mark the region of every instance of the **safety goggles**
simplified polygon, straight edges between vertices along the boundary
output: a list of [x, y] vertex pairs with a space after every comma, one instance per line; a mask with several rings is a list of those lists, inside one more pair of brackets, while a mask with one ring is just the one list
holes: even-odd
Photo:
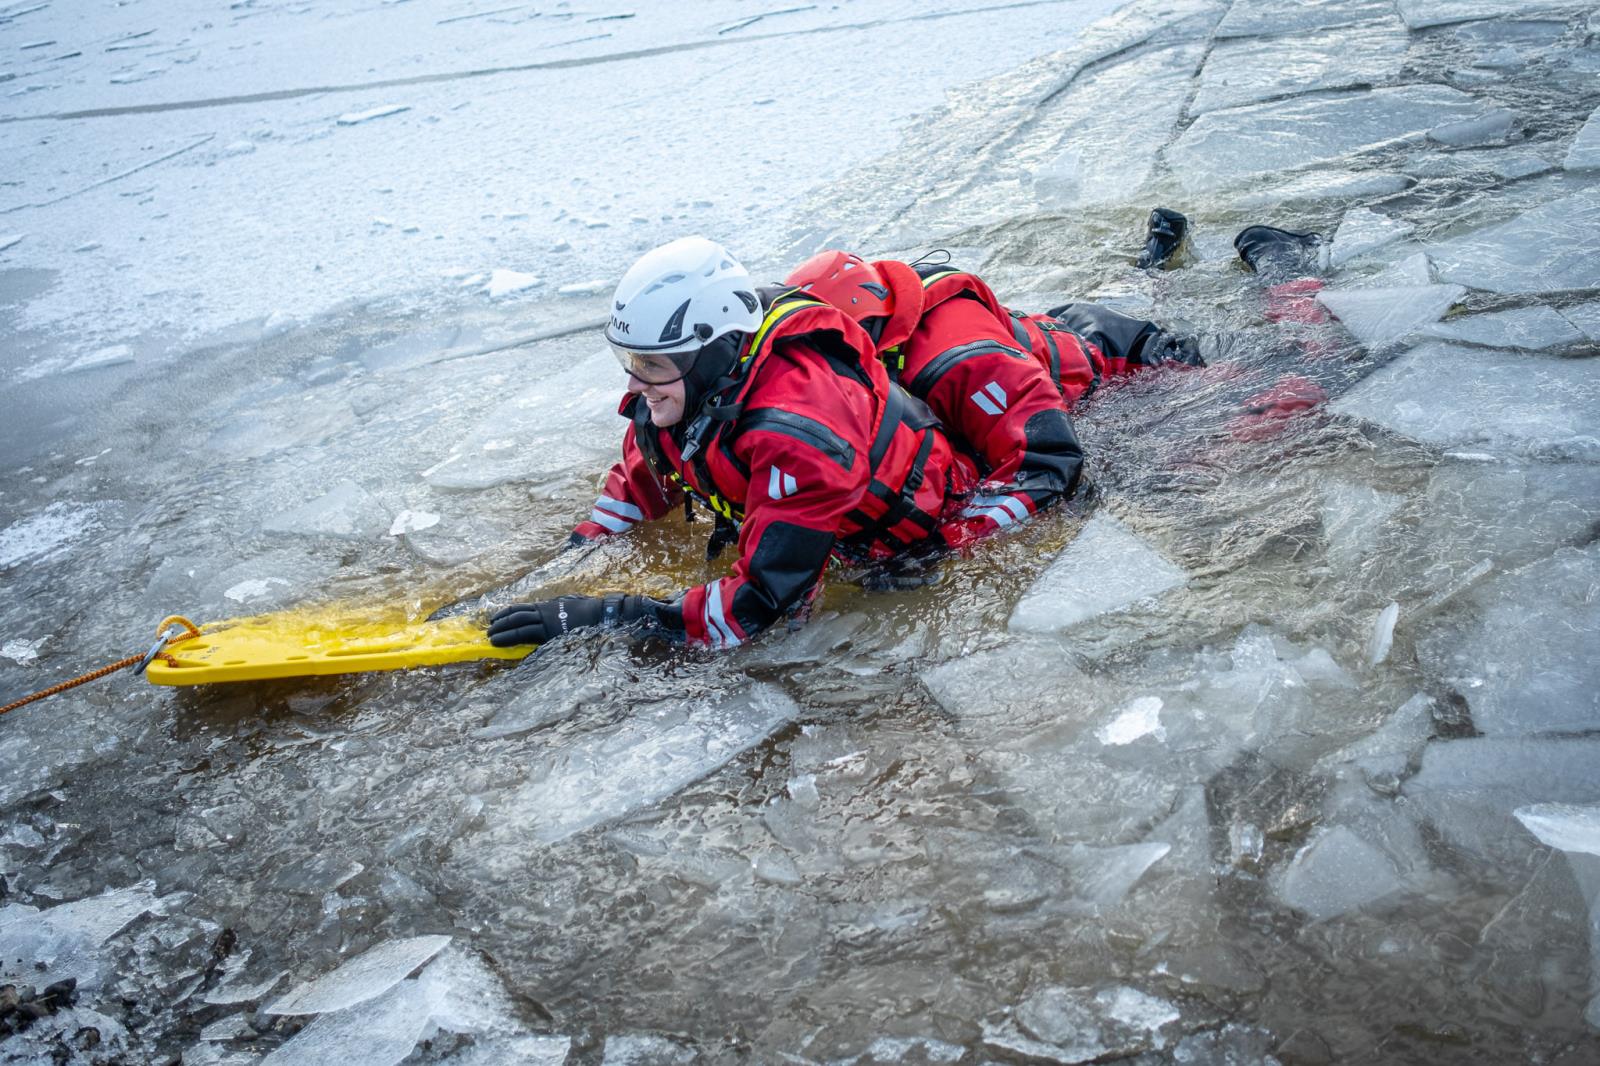
[[672, 353], [653, 353], [632, 351], [613, 344], [611, 350], [623, 368], [630, 376], [647, 385], [669, 385], [681, 380], [691, 373], [702, 349], [698, 348], [688, 351]]

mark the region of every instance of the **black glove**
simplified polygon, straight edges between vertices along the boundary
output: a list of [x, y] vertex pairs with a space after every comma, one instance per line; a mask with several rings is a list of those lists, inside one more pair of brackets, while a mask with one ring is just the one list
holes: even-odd
[[604, 597], [568, 596], [527, 604], [513, 604], [491, 615], [488, 633], [492, 646], [503, 647], [524, 644], [541, 644], [576, 629], [595, 626], [614, 627], [643, 618], [651, 614], [646, 597], [612, 594]]

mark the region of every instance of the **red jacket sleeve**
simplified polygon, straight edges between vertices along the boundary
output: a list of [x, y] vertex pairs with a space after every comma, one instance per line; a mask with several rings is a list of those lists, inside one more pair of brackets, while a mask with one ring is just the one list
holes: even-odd
[[681, 497], [681, 490], [674, 488], [669, 492], [663, 489], [638, 444], [634, 425], [630, 423], [625, 434], [622, 460], [613, 466], [588, 518], [578, 524], [573, 533], [574, 541], [586, 541], [605, 536], [630, 532], [639, 522], [662, 518]]

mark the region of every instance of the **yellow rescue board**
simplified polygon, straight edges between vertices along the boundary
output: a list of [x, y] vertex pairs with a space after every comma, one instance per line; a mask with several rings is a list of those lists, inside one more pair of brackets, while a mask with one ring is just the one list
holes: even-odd
[[390, 670], [487, 659], [520, 660], [535, 649], [530, 645], [499, 649], [490, 644], [481, 623], [465, 616], [429, 621], [375, 618], [373, 613], [332, 613], [320, 610], [283, 613], [214, 623], [201, 627], [201, 636], [176, 641], [165, 650], [175, 662], [157, 658], [144, 671], [154, 684], [176, 686]]

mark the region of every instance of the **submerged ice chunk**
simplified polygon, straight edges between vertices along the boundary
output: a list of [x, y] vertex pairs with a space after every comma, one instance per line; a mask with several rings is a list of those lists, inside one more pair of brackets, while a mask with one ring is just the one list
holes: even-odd
[[1545, 845], [1569, 853], [1600, 856], [1600, 806], [1581, 806], [1569, 804], [1539, 804], [1515, 809], [1514, 816]]
[[1586, 336], [1564, 316], [1549, 307], [1535, 306], [1505, 311], [1459, 317], [1424, 327], [1422, 334], [1448, 340], [1484, 346], [1538, 350], [1581, 343]]
[[590, 827], [655, 804], [717, 770], [797, 716], [800, 708], [778, 688], [758, 683], [727, 699], [686, 702], [630, 717], [614, 729], [585, 734], [560, 750], [535, 761], [526, 784], [489, 814], [497, 832], [530, 837], [541, 843], [555, 843]]
[[269, 1014], [292, 1015], [315, 1014], [340, 1011], [383, 994], [404, 980], [409, 973], [432, 958], [450, 942], [451, 936], [430, 935], [387, 942], [346, 962], [332, 972], [301, 985], [269, 1005], [265, 1012]]
[[1600, 230], [1600, 190], [1587, 190], [1539, 206], [1502, 223], [1441, 242], [1430, 249], [1438, 276], [1443, 280], [1500, 293], [1538, 293], [1550, 291], [1600, 288], [1600, 256], [1595, 256], [1593, 235]]
[[1182, 183], [1192, 192], [1206, 192], [1259, 175], [1273, 174], [1331, 162], [1352, 154], [1400, 142], [1416, 140], [1443, 122], [1477, 116], [1484, 108], [1473, 96], [1440, 86], [1404, 86], [1361, 93], [1303, 97], [1202, 114], [1168, 150], [1167, 159]]
[[1600, 542], [1581, 548], [1562, 548], [1548, 558], [1479, 585], [1463, 597], [1473, 608], [1466, 619], [1441, 623], [1418, 640], [1418, 658], [1425, 667], [1445, 677], [1467, 700], [1474, 726], [1485, 735], [1495, 736], [1600, 730], [1600, 661], [1594, 653], [1600, 642]]
[[1065, 548], [1024, 595], [1011, 615], [1009, 626], [1013, 631], [1042, 633], [1058, 631], [1186, 584], [1188, 575], [1115, 518], [1102, 512], [1090, 520], [1072, 543]]
[[689, 1066], [700, 1058], [693, 1048], [656, 1034], [638, 1033], [606, 1037], [602, 1066]]
[[371, 538], [380, 534], [389, 521], [388, 514], [373, 496], [354, 481], [345, 479], [325, 494], [299, 507], [269, 518], [262, 526], [268, 532], [353, 538]]
[[1600, 739], [1536, 737], [1484, 737], [1430, 743], [1424, 748], [1421, 769], [1404, 783], [1403, 794], [1411, 798], [1451, 843], [1474, 854], [1503, 859], [1526, 853], [1527, 833], [1513, 817], [1515, 809], [1547, 802], [1590, 806], [1600, 802], [1600, 777], [1594, 770], [1600, 763]]
[[1336, 232], [1330, 254], [1331, 266], [1340, 267], [1351, 260], [1409, 236], [1415, 228], [1411, 223], [1391, 218], [1367, 208], [1356, 208], [1345, 215]]
[[1370, 346], [1383, 346], [1403, 339], [1424, 325], [1434, 322], [1465, 295], [1465, 289], [1459, 285], [1430, 285], [1417, 287], [1322, 290], [1316, 297], [1359, 341]]
[[1285, 903], [1319, 921], [1345, 914], [1394, 894], [1403, 889], [1403, 881], [1393, 860], [1381, 849], [1369, 843], [1347, 826], [1333, 826], [1320, 833], [1296, 855], [1282, 876], [1279, 893]]
[[1384, 526], [1403, 500], [1399, 495], [1379, 491], [1369, 486], [1340, 481], [1327, 483], [1322, 492], [1321, 518], [1329, 561], [1341, 571], [1351, 571], [1373, 553]]
[[1272, 180], [1256, 190], [1239, 195], [1236, 202], [1242, 210], [1279, 209], [1285, 204], [1339, 200], [1367, 200], [1406, 191], [1416, 180], [1406, 174], [1376, 171], [1319, 170], [1282, 183]]
[[1600, 454], [1600, 367], [1589, 360], [1563, 360], [1481, 349], [1467, 349], [1431, 342], [1417, 348], [1372, 374], [1331, 405], [1334, 411], [1375, 422], [1395, 432], [1441, 446], [1484, 445], [1578, 457]]

